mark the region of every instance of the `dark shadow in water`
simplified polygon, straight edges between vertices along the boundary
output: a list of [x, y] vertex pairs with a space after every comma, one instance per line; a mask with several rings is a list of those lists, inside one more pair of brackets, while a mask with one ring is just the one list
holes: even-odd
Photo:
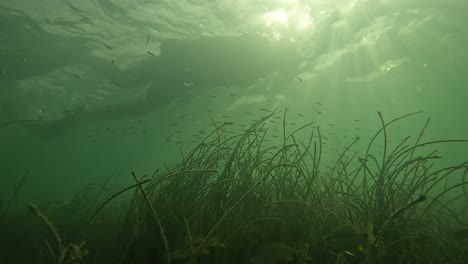
[[[134, 66], [126, 70], [119, 69], [106, 60], [92, 56], [87, 44], [91, 39], [80, 37], [57, 36], [44, 31], [36, 22], [22, 12], [1, 7], [0, 12], [8, 15], [0, 17], [2, 27], [8, 28], [0, 37], [5, 50], [0, 51], [8, 72], [0, 80], [4, 83], [37, 77], [70, 64], [82, 64], [92, 68], [100, 75], [112, 80], [121, 88], [131, 88], [151, 80], [152, 84], [145, 96], [131, 103], [122, 103], [91, 110], [85, 109], [71, 113], [58, 120], [48, 122], [27, 124], [23, 126], [34, 135], [41, 137], [55, 137], [80, 124], [110, 120], [145, 114], [155, 109], [166, 106], [172, 101], [194, 91], [199, 92], [219, 86], [244, 86], [252, 83], [269, 73], [277, 72], [293, 75], [302, 61], [295, 47], [290, 42], [270, 40], [257, 35], [233, 37], [227, 36], [205, 37], [191, 41], [172, 39], [161, 41], [161, 56], [149, 55]], [[51, 21], [46, 22], [77, 30], [78, 26], [60, 21]], [[83, 15], [83, 20], [90, 23]]]

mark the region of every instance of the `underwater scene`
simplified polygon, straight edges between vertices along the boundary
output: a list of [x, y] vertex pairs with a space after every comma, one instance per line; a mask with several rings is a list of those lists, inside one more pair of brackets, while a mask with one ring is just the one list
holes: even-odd
[[137, 263], [196, 264], [409, 264], [468, 263], [468, 1], [459, 0], [0, 0], [0, 263], [75, 264]]

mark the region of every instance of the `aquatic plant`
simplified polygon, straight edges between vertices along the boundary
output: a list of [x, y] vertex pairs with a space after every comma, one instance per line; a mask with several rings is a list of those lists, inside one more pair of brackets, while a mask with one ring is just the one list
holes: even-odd
[[[284, 245], [296, 244], [301, 249], [307, 244], [309, 254], [304, 257], [328, 263], [335, 261], [364, 262], [384, 261], [382, 257], [390, 259], [400, 256], [398, 243], [414, 243], [405, 237], [421, 229], [425, 220], [425, 215], [439, 198], [430, 191], [444, 178], [466, 166], [462, 165], [433, 172], [428, 162], [439, 157], [433, 153], [417, 156], [416, 150], [424, 146], [442, 143], [461, 143], [467, 140], [445, 140], [420, 143], [424, 128], [415, 142], [411, 146], [406, 138], [390, 152], [385, 142], [381, 162], [368, 151], [377, 137], [382, 132], [386, 143], [388, 126], [399, 120], [417, 114], [413, 113], [385, 123], [380, 112], [383, 127], [376, 133], [363, 157], [348, 156], [348, 152], [359, 139], [355, 139], [341, 154], [333, 167], [327, 171], [321, 165], [323, 145], [319, 127], [312, 129], [309, 142], [305, 143], [294, 135], [312, 124], [307, 124], [291, 133], [286, 133], [286, 119], [287, 111], [283, 111], [283, 143], [278, 147], [265, 147], [264, 141], [269, 132], [264, 122], [280, 112], [274, 111], [256, 122], [242, 134], [233, 136], [223, 133], [231, 123], [226, 123], [218, 127], [176, 165], [153, 175], [144, 189], [148, 199], [135, 196], [125, 226], [129, 231], [122, 233], [132, 237], [127, 247], [145, 240], [156, 231], [148, 220], [151, 214], [143, 204], [152, 204], [160, 220], [160, 230], [164, 230], [167, 240], [152, 239], [153, 243], [166, 246], [189, 239], [195, 234], [197, 238], [205, 237], [194, 247], [192, 242], [190, 262], [219, 261], [221, 256], [227, 256], [233, 262], [239, 261], [250, 262], [254, 249], [273, 243]], [[372, 224], [376, 229], [349, 233], [345, 236], [336, 236], [336, 231], [345, 226], [354, 226], [358, 224]], [[226, 246], [222, 254], [206, 254], [205, 246], [214, 239]], [[330, 242], [332, 235], [336, 245], [347, 239], [351, 247], [333, 247]], [[412, 208], [425, 199], [429, 200], [423, 210]], [[389, 235], [397, 229], [401, 231], [398, 236]], [[286, 255], [285, 259], [290, 260], [293, 255]], [[404, 258], [401, 263], [408, 263]]]
[[[362, 139], [355, 137], [344, 149], [330, 167], [326, 165], [325, 146], [320, 127], [308, 123], [290, 132], [286, 122], [288, 109], [282, 112], [276, 110], [256, 121], [241, 134], [228, 133], [232, 123], [228, 122], [219, 125], [213, 120], [214, 130], [187, 154], [182, 154], [181, 162], [138, 178], [132, 171], [135, 183], [117, 190], [109, 187], [109, 178], [102, 184], [87, 185], [66, 205], [62, 205], [50, 214], [60, 228], [62, 235], [37, 206], [31, 205], [30, 209], [45, 225], [52, 240], [46, 240], [47, 261], [55, 263], [75, 263], [86, 260], [92, 263], [105, 263], [106, 255], [120, 252], [120, 256], [107, 256], [108, 262], [133, 263], [302, 263], [463, 263], [468, 261], [468, 255], [459, 238], [464, 235], [463, 220], [450, 204], [466, 197], [464, 189], [468, 172], [467, 162], [436, 170], [433, 161], [441, 158], [425, 147], [445, 143], [462, 144], [467, 140], [446, 140], [423, 142], [423, 137], [428, 121], [413, 143], [408, 136], [392, 147], [388, 143], [392, 125], [401, 119], [414, 117], [417, 112], [385, 122], [382, 114], [378, 112], [382, 125], [371, 139], [366, 151], [360, 155], [352, 151]], [[266, 121], [281, 115], [283, 122], [282, 138], [276, 146], [266, 141], [270, 134]], [[115, 211], [106, 211], [115, 200], [126, 196], [116, 208], [119, 212], [126, 210], [125, 220], [115, 216]], [[372, 146], [379, 137], [384, 139], [383, 153], [373, 154]], [[448, 179], [461, 174], [463, 181], [448, 183]], [[93, 249], [94, 256], [86, 258], [85, 241], [88, 248]], [[78, 242], [74, 244], [63, 242], [64, 237]], [[113, 239], [104, 239], [112, 229]], [[308, 130], [310, 137], [302, 136]], [[98, 262], [96, 254], [102, 254]], [[455, 196], [455, 190], [462, 190]]]
[[34, 214], [41, 219], [41, 220], [47, 228], [52, 236], [56, 245], [56, 249], [54, 249], [49, 241], [45, 239], [45, 243], [50, 254], [52, 261], [51, 263], [62, 264], [76, 264], [83, 263], [84, 258], [88, 255], [88, 250], [84, 248], [86, 242], [80, 242], [76, 244], [70, 243], [65, 243], [58, 231], [54, 225], [44, 213], [34, 204], [30, 204], [29, 207]]

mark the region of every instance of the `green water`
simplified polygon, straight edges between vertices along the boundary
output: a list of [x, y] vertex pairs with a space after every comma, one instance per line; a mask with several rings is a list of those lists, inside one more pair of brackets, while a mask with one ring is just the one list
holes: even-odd
[[[110, 110], [112, 118], [81, 116], [78, 121], [46, 127], [42, 136], [32, 133], [24, 123], [0, 128], [0, 150], [1, 199], [6, 200], [25, 172], [30, 171], [18, 197], [22, 201], [67, 197], [89, 182], [101, 182], [114, 172], [119, 176], [114, 180], [119, 184], [131, 182], [130, 170], [146, 175], [166, 164], [174, 164], [212, 129], [212, 120], [235, 123], [235, 128], [267, 113], [261, 109], [289, 108], [287, 123], [298, 123], [288, 130], [311, 121], [320, 128], [330, 141], [325, 149], [331, 162], [357, 134], [366, 142], [381, 125], [377, 111], [381, 111], [386, 121], [416, 111], [424, 112], [400, 123], [392, 129], [393, 144], [406, 135], [417, 136], [427, 119], [432, 118], [425, 139], [468, 139], [468, 77], [466, 73], [468, 58], [467, 2], [459, 0], [326, 1], [298, 0], [206, 1], [46, 0], [0, 0], [0, 123], [23, 119], [47, 121], [61, 119], [145, 98], [156, 82], [159, 87], [155, 107], [148, 111], [129, 116], [124, 110]], [[193, 43], [196, 39], [246, 36], [262, 36], [281, 48], [269, 50], [260, 44], [240, 46], [234, 39], [220, 45], [201, 44], [201, 49], [178, 50], [171, 60], [154, 67], [153, 60], [159, 59], [164, 40], [175, 39]], [[455, 164], [468, 159], [467, 144], [449, 144], [437, 148], [448, 164]], [[183, 92], [161, 84], [157, 76], [171, 76], [178, 79]], [[184, 74], [180, 68], [184, 60], [197, 59]], [[281, 128], [283, 124], [279, 121], [270, 129]], [[177, 44], [168, 43], [168, 50]]]

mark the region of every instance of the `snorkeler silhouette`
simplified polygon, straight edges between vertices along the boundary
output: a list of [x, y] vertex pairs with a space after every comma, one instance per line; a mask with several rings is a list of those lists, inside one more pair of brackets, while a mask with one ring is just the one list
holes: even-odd
[[273, 72], [292, 74], [296, 71], [300, 63], [300, 57], [292, 44], [286, 41], [271, 40], [254, 34], [253, 36], [229, 36], [207, 37], [194, 40], [184, 40], [168, 39], [161, 42], [161, 54], [157, 56], [150, 56], [142, 61], [136, 66], [114, 75], [115, 83], [123, 88], [131, 88], [151, 80], [152, 84], [145, 96], [132, 102], [122, 103], [90, 110], [85, 108], [66, 115], [61, 119], [39, 123], [32, 123], [24, 126], [34, 135], [40, 137], [53, 137], [61, 134], [71, 128], [84, 123], [99, 122], [146, 114], [158, 108], [166, 106], [175, 99], [183, 97], [190, 91], [204, 90], [220, 86], [245, 86], [253, 83], [261, 77]]

